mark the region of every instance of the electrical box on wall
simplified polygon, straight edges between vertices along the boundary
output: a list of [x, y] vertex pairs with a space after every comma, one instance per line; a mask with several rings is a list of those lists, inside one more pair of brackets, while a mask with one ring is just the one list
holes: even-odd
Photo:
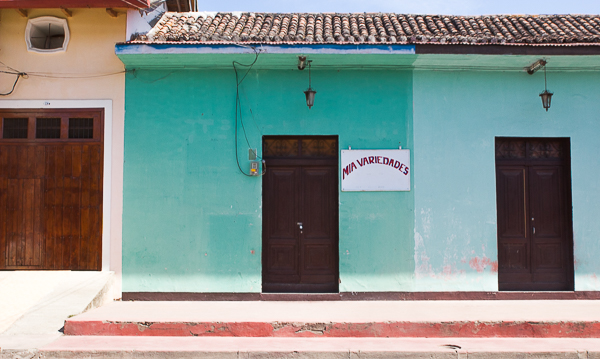
[[249, 149], [249, 154], [248, 158], [250, 162], [250, 175], [255, 176], [259, 176], [260, 174], [260, 161], [257, 160], [257, 150], [255, 149]]
[[260, 175], [259, 168], [260, 170], [260, 161], [250, 161], [250, 174], [254, 176], [256, 176]]

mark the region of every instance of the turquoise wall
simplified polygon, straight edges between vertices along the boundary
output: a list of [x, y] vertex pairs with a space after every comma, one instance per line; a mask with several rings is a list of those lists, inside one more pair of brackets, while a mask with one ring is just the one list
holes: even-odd
[[[262, 179], [243, 176], [236, 167], [234, 132], [235, 78], [233, 70], [155, 70], [139, 68], [126, 77], [126, 100], [123, 235], [123, 291], [236, 292], [261, 292], [261, 273]], [[261, 135], [338, 135], [340, 148], [367, 149], [395, 149], [401, 141], [403, 148], [412, 149], [412, 73], [408, 71], [313, 70], [313, 87], [318, 91], [313, 109], [307, 108], [302, 91], [307, 87], [307, 71], [289, 70], [251, 70], [240, 89], [244, 121], [251, 147], [261, 150]], [[411, 291], [414, 286], [414, 197], [412, 192], [344, 192], [339, 195], [340, 241], [340, 291]], [[242, 166], [247, 170], [247, 145], [240, 135], [240, 155]]]
[[[600, 223], [597, 219], [600, 200], [600, 162], [596, 143], [600, 128], [600, 73], [568, 70], [597, 58], [554, 56], [549, 63], [559, 64], [563, 71], [553, 71], [549, 65], [548, 88], [555, 92], [551, 109], [544, 112], [538, 95], [543, 89], [543, 72], [529, 75], [519, 69], [538, 58], [513, 56], [454, 56], [419, 55], [415, 61], [415, 70], [337, 69], [333, 56], [325, 68], [313, 70], [313, 87], [318, 91], [313, 109], [307, 109], [302, 92], [307, 86], [307, 71], [252, 69], [240, 89], [244, 121], [251, 146], [260, 150], [262, 135], [339, 135], [340, 149], [394, 149], [400, 143], [412, 153], [412, 192], [340, 192], [340, 291], [494, 291], [498, 290], [497, 264], [496, 197], [494, 138], [499, 136], [571, 138], [575, 290], [600, 290]], [[139, 68], [126, 76], [126, 102], [123, 229], [123, 291], [240, 292], [261, 292], [262, 179], [241, 176], [235, 162], [234, 123], [235, 77], [232, 69], [198, 70]], [[489, 68], [513, 68], [513, 71], [449, 71], [442, 68], [468, 68], [461, 63], [484, 63]], [[248, 166], [246, 141], [240, 136], [240, 157], [245, 170]], [[385, 58], [390, 64], [401, 57]]]
[[494, 140], [495, 136], [536, 137], [571, 137], [575, 290], [600, 290], [600, 282], [597, 277], [600, 272], [600, 222], [598, 218], [600, 198], [600, 161], [598, 155], [598, 136], [600, 132], [600, 74], [596, 72], [553, 72], [549, 64], [548, 88], [555, 93], [550, 110], [545, 113], [538, 95], [544, 88], [543, 71], [532, 76], [522, 72], [460, 71], [414, 71], [414, 161], [413, 165], [415, 205], [415, 290], [470, 290], [493, 291], [498, 290], [496, 232], [496, 197]]

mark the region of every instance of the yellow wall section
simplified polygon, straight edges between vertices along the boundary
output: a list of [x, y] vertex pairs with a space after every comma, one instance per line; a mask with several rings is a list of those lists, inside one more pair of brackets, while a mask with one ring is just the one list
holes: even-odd
[[[121, 261], [122, 185], [124, 96], [124, 64], [115, 56], [114, 47], [117, 42], [125, 41], [126, 31], [126, 10], [120, 10], [117, 18], [110, 17], [104, 9], [81, 9], [73, 8], [71, 17], [67, 19], [70, 32], [70, 40], [66, 52], [42, 54], [28, 51], [25, 39], [25, 31], [28, 19], [44, 16], [66, 17], [59, 9], [28, 9], [28, 18], [24, 18], [13, 9], [4, 9], [0, 11], [0, 61], [6, 65], [19, 71], [31, 74], [28, 78], [20, 80], [13, 94], [0, 97], [0, 100], [112, 100], [113, 113], [112, 152], [112, 162], [111, 227], [110, 240], [111, 244], [110, 267], [117, 275], [117, 284], [120, 283]], [[14, 80], [14, 75], [0, 74], [0, 93], [9, 92]], [[0, 70], [7, 70], [4, 65], [0, 63]], [[121, 292], [119, 284], [117, 291]], [[105, 142], [105, 146], [112, 145]], [[108, 76], [97, 75], [113, 74]]]

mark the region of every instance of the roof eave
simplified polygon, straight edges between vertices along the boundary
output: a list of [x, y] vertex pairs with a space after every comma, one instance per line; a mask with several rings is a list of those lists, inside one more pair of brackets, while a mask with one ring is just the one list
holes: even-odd
[[255, 52], [277, 54], [397, 54], [466, 54], [489, 55], [600, 55], [600, 43], [533, 44], [529, 43], [513, 44], [453, 44], [431, 43], [401, 44], [393, 43], [359, 44], [353, 43], [331, 44], [297, 43], [250, 43], [218, 42], [154, 42], [133, 41], [116, 44], [116, 54], [138, 55], [147, 54], [246, 54]]
[[574, 43], [552, 44], [535, 44], [526, 43], [522, 44], [479, 44], [465, 45], [453, 44], [449, 45], [433, 44], [415, 44], [415, 54], [452, 54], [461, 55], [465, 54], [488, 55], [563, 55], [600, 55], [600, 43]]
[[286, 44], [247, 44], [225, 43], [172, 43], [174, 42], [154, 43], [127, 42], [129, 43], [118, 43], [115, 50], [117, 55], [167, 54], [245, 54], [259, 52], [262, 54], [304, 54], [392, 54], [399, 55], [403, 54], [408, 55], [415, 54], [415, 45], [405, 44]]
[[0, 0], [0, 9], [18, 9], [47, 8], [125, 8], [142, 9], [147, 8], [151, 5], [149, 0], [101, 0], [97, 1], [91, 0], [86, 1], [72, 0], [4, 0]]

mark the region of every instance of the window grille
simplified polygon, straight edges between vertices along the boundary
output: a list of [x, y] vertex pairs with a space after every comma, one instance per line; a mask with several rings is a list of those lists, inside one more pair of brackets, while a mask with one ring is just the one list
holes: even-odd
[[18, 139], [27, 138], [28, 134], [28, 118], [4, 118], [3, 135], [3, 139]]
[[36, 138], [44, 138], [53, 139], [60, 138], [61, 130], [61, 118], [37, 118], [36, 123]]
[[69, 138], [80, 139], [93, 138], [93, 118], [69, 118]]

